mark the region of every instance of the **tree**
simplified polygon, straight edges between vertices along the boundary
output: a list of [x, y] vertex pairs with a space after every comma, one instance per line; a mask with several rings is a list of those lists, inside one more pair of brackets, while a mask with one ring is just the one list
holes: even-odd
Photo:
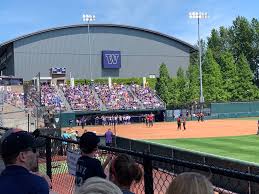
[[211, 31], [211, 35], [212, 36], [208, 37], [208, 48], [211, 49], [213, 56], [217, 63], [221, 66], [220, 62], [220, 58], [223, 52], [225, 52], [229, 50], [230, 49], [229, 42], [230, 41], [229, 36], [229, 31], [228, 29], [221, 26], [218, 32], [216, 29], [214, 29]]
[[226, 94], [226, 100], [230, 101], [234, 101], [235, 99], [232, 97], [237, 95], [234, 94], [236, 90], [237, 74], [236, 67], [233, 55], [229, 52], [226, 51], [222, 53], [220, 57], [221, 70], [223, 81], [223, 88]]
[[254, 67], [255, 66], [256, 71], [254, 72], [255, 76], [255, 81], [258, 87], [259, 85], [259, 21], [257, 19], [253, 18], [251, 24], [252, 29], [253, 33], [253, 42], [252, 46], [253, 50], [253, 57], [252, 62]]
[[199, 69], [198, 60], [198, 56], [197, 51], [196, 53], [192, 53], [190, 59], [190, 64], [186, 73], [187, 83], [188, 87], [187, 96], [187, 103], [191, 103], [194, 101], [199, 101], [199, 85], [200, 87], [199, 78]]
[[202, 71], [203, 69], [203, 85], [205, 101], [208, 102], [214, 102], [223, 101], [226, 99], [226, 95], [222, 87], [222, 83], [223, 83], [222, 77], [219, 64], [217, 63], [213, 57], [213, 55], [211, 49], [208, 49], [205, 56], [205, 60], [204, 61]]
[[168, 88], [169, 83], [170, 85], [170, 79], [171, 81], [170, 77], [167, 67], [163, 62], [160, 66], [159, 71], [159, 77], [158, 81], [156, 85], [156, 90], [158, 94], [165, 103], [168, 104], [170, 95]]
[[178, 97], [177, 101], [178, 101], [180, 105], [182, 105], [186, 104], [187, 100], [188, 100], [187, 95], [188, 90], [187, 85], [187, 80], [185, 76], [185, 74], [182, 68], [180, 67], [179, 66], [177, 73], [177, 86], [178, 94], [177, 98]]
[[212, 50], [211, 51], [215, 60], [218, 62], [219, 60], [222, 49], [222, 46], [220, 37], [219, 33], [216, 29], [212, 29], [211, 34], [211, 35], [208, 39], [208, 48]]
[[221, 47], [221, 52], [225, 52], [230, 50], [230, 41], [231, 39], [229, 35], [229, 29], [222, 26], [221, 26], [219, 30], [220, 41]]
[[[219, 61], [220, 57], [223, 52], [231, 52], [236, 62], [239, 56], [243, 53], [247, 59], [250, 65], [251, 70], [256, 74], [257, 65], [259, 62], [259, 42], [259, 23], [257, 19], [253, 18], [250, 23], [245, 17], [238, 16], [233, 22], [233, 23], [228, 29], [222, 26], [218, 29], [213, 29], [210, 36], [208, 38], [208, 43], [207, 45], [212, 51], [213, 56], [218, 64], [221, 66], [221, 62]], [[256, 84], [259, 85], [259, 79]]]
[[238, 60], [239, 56], [243, 53], [245, 57], [248, 61], [250, 65], [251, 70], [254, 72], [256, 68], [254, 65], [253, 60], [253, 49], [252, 44], [253, 46], [253, 40], [254, 36], [253, 35], [253, 31], [249, 22], [245, 17], [238, 16], [233, 22], [233, 24], [230, 28], [230, 38], [231, 36], [230, 44], [234, 58], [237, 60]]
[[179, 91], [177, 83], [178, 83], [177, 78], [178, 77], [174, 77], [170, 80], [172, 81], [169, 84], [169, 88], [168, 86], [170, 95], [169, 104], [168, 102], [169, 106], [171, 106], [173, 108], [175, 108], [179, 106]]
[[253, 32], [253, 41], [252, 45], [253, 51], [253, 56], [254, 60], [258, 60], [257, 62], [259, 62], [259, 22], [257, 19], [253, 18], [251, 23], [251, 27]]
[[251, 100], [257, 97], [257, 89], [255, 85], [253, 85], [253, 74], [249, 66], [249, 64], [244, 54], [242, 53], [238, 59], [237, 63], [236, 61], [237, 73], [237, 81], [236, 92], [233, 94], [235, 95], [234, 98], [241, 101], [247, 100]]

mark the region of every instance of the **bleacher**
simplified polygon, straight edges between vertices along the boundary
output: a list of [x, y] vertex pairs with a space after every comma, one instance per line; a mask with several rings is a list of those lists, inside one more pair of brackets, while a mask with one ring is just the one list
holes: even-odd
[[41, 88], [41, 104], [45, 106], [46, 107], [53, 107], [54, 111], [58, 112], [59, 110], [64, 111], [66, 109], [64, 104], [58, 94], [57, 91], [54, 86], [44, 85], [42, 85]]
[[68, 110], [65, 104], [70, 108], [75, 111], [98, 111], [121, 110], [125, 110], [130, 111], [135, 110], [139, 110], [164, 109], [165, 107], [164, 102], [159, 98], [151, 88], [147, 87], [143, 87], [139, 85], [133, 84], [129, 85], [119, 84], [114, 84], [110, 86], [107, 84], [79, 85], [73, 87], [65, 85], [60, 87], [59, 91], [61, 91], [63, 97], [61, 97], [57, 87], [46, 84], [41, 84], [41, 93], [34, 87], [29, 88], [26, 94], [22, 93], [14, 92], [7, 92], [6, 99], [7, 102], [17, 107], [23, 108], [25, 99], [26, 97], [26, 108], [33, 108], [43, 106], [50, 108], [55, 112], [64, 111]]
[[78, 85], [73, 88], [69, 86], [62, 86], [62, 89], [66, 98], [70, 105], [73, 110], [100, 110], [100, 105], [98, 101], [95, 97], [94, 94], [89, 85]]
[[7, 91], [5, 94], [5, 102], [7, 102], [7, 103], [12, 105], [18, 108], [19, 108], [23, 109], [24, 107], [24, 93], [15, 92]]
[[143, 104], [146, 109], [152, 109], [161, 108], [165, 108], [165, 106], [164, 104], [154, 92], [151, 88], [147, 87], [143, 87], [139, 85], [135, 84], [132, 84], [130, 87], [133, 92], [137, 97]]
[[104, 84], [96, 84], [94, 87], [99, 97], [106, 106], [107, 110], [133, 110], [140, 109], [141, 105], [136, 101], [134, 99], [132, 95], [128, 92], [127, 88], [128, 86], [121, 84], [113, 84], [110, 88], [108, 85]]

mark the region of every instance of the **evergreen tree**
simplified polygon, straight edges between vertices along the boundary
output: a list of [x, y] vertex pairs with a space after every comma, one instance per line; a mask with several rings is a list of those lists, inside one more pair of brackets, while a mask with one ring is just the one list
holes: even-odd
[[232, 97], [236, 96], [236, 94], [234, 94], [236, 90], [236, 86], [237, 76], [236, 68], [234, 59], [231, 53], [226, 51], [222, 53], [220, 57], [221, 70], [223, 81], [223, 88], [226, 94], [226, 100], [228, 101], [232, 101], [236, 100]]
[[249, 66], [249, 64], [244, 54], [241, 54], [236, 63], [237, 71], [237, 81], [236, 92], [233, 94], [235, 95], [234, 98], [241, 101], [245, 101], [252, 100], [257, 97], [257, 89], [255, 85], [253, 85], [253, 74]]
[[193, 102], [194, 101], [199, 101], [199, 90], [200, 86], [199, 79], [199, 71], [198, 58], [198, 54], [196, 53], [192, 53], [191, 56], [190, 64], [186, 73], [187, 83], [188, 87], [187, 96], [187, 103], [189, 104]]
[[173, 77], [169, 85], [169, 89], [170, 97], [168, 105], [173, 108], [177, 108], [178, 107], [180, 103], [179, 102], [179, 93], [178, 82], [177, 77]]
[[178, 101], [180, 105], [184, 105], [186, 104], [188, 99], [187, 98], [187, 94], [188, 90], [187, 85], [187, 80], [185, 76], [185, 74], [182, 68], [180, 67], [179, 66], [177, 73], [177, 86], [178, 94], [177, 99], [178, 97], [177, 101]]
[[213, 57], [212, 52], [209, 48], [206, 53], [205, 58], [202, 69], [203, 71], [203, 85], [205, 101], [208, 102], [217, 102], [222, 101], [226, 99], [226, 95], [222, 87], [222, 83], [223, 83], [222, 77], [219, 65], [215, 60]]
[[253, 59], [253, 40], [254, 36], [253, 35], [253, 31], [249, 22], [245, 17], [242, 17], [238, 16], [233, 22], [233, 24], [230, 29], [230, 36], [231, 38], [230, 43], [233, 55], [236, 60], [238, 60], [242, 53], [244, 54], [250, 65], [251, 70], [254, 72], [256, 67], [254, 66]]
[[253, 45], [252, 43], [253, 51], [253, 57], [252, 61], [253, 65], [251, 65], [255, 67], [254, 77], [255, 75], [255, 83], [256, 83], [258, 87], [259, 85], [259, 21], [257, 19], [253, 18], [251, 24], [253, 32]]
[[167, 67], [163, 62], [160, 66], [159, 71], [159, 77], [158, 81], [156, 85], [156, 90], [158, 94], [165, 103], [168, 104], [170, 96], [169, 89], [168, 91], [168, 87], [170, 84], [170, 76]]
[[221, 26], [219, 30], [220, 41], [221, 47], [221, 52], [225, 52], [230, 50], [230, 42], [231, 38], [229, 34], [229, 29], [222, 26]]
[[254, 61], [258, 62], [259, 64], [259, 21], [257, 19], [253, 18], [251, 24], [252, 29], [253, 33], [253, 45], [252, 43], [253, 51], [253, 57]]
[[207, 44], [209, 49], [211, 49], [211, 51], [215, 60], [218, 62], [219, 62], [220, 54], [221, 56], [222, 46], [221, 41], [219, 33], [216, 29], [212, 29], [211, 34], [212, 35], [208, 38], [208, 42]]

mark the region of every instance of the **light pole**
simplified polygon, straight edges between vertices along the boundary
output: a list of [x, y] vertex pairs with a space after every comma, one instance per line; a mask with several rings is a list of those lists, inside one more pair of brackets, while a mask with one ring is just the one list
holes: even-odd
[[199, 66], [200, 82], [200, 103], [203, 108], [202, 104], [204, 103], [203, 89], [202, 80], [202, 72], [201, 55], [201, 49], [200, 32], [200, 26], [199, 28], [200, 23], [200, 19], [207, 19], [208, 17], [208, 13], [206, 12], [189, 12], [189, 18], [192, 19], [197, 19], [198, 23], [198, 38], [199, 54]]
[[90, 28], [89, 23], [93, 21], [95, 21], [96, 18], [95, 15], [83, 14], [82, 19], [83, 17], [83, 21], [88, 23], [88, 37], [89, 53], [89, 61], [90, 77], [91, 81], [93, 80], [92, 78], [92, 74], [91, 59], [91, 48], [90, 33]]

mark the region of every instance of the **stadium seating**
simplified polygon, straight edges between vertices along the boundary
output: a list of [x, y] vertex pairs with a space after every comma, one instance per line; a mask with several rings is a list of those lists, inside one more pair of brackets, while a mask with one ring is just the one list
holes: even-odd
[[100, 105], [98, 101], [95, 97], [94, 94], [89, 85], [79, 85], [73, 88], [68, 86], [63, 86], [62, 89], [64, 93], [67, 100], [71, 106], [72, 109], [75, 110], [100, 110]]
[[53, 86], [50, 86], [46, 84], [41, 86], [41, 103], [46, 107], [53, 107], [54, 111], [56, 111], [56, 112], [61, 110], [65, 110], [66, 109], [64, 104], [58, 94], [56, 90]]
[[16, 92], [7, 91], [5, 97], [5, 101], [10, 104], [19, 108], [24, 108], [24, 93], [20, 93]]
[[96, 91], [99, 97], [106, 106], [107, 109], [110, 110], [128, 110], [132, 109], [133, 110], [139, 109], [142, 107], [141, 106], [128, 91], [127, 86], [122, 84], [114, 84], [109, 88], [110, 87], [106, 84], [97, 84], [93, 87], [95, 87], [95, 91]]
[[[143, 87], [139, 85], [133, 84], [129, 85], [119, 84], [112, 84], [110, 88], [108, 84], [79, 85], [72, 87], [65, 85], [60, 87], [60, 89], [44, 83], [41, 87], [41, 105], [50, 108], [55, 112], [67, 110], [68, 105], [74, 110], [92, 111], [107, 110], [130, 110], [149, 109], [153, 109], [164, 108], [164, 104], [154, 91], [148, 87]], [[28, 90], [28, 94], [26, 96], [26, 108], [34, 108], [40, 105], [39, 99], [40, 93], [33, 87]], [[6, 101], [9, 103], [21, 108], [24, 107], [24, 94], [22, 93], [7, 92]], [[64, 104], [68, 102], [67, 107]], [[60, 92], [65, 94], [61, 95]], [[63, 102], [66, 100], [67, 102]]]
[[146, 109], [153, 109], [160, 108], [164, 108], [164, 103], [157, 97], [153, 90], [148, 87], [143, 87], [139, 85], [135, 84], [132, 84], [130, 87], [133, 92], [137, 97], [143, 104]]

